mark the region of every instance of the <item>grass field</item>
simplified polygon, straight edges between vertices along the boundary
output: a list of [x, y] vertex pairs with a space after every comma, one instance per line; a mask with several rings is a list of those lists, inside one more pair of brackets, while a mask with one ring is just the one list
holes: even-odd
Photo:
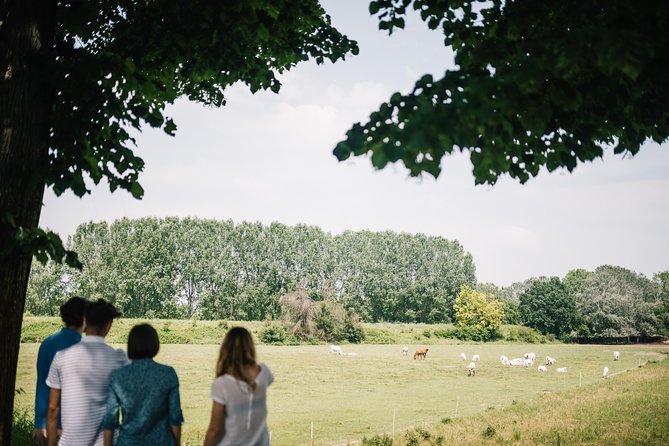
[[[355, 352], [358, 356], [342, 356], [331, 354], [327, 345], [291, 346], [258, 346], [259, 359], [269, 364], [275, 374], [275, 382], [269, 392], [269, 423], [274, 445], [310, 445], [311, 427], [313, 422], [314, 444], [344, 444], [382, 433], [403, 432], [417, 426], [426, 429], [447, 418], [455, 420], [468, 415], [486, 413], [495, 408], [508, 407], [566, 390], [601, 382], [602, 369], [606, 364], [613, 376], [665, 356], [667, 345], [604, 346], [551, 344], [501, 344], [463, 345], [441, 344], [431, 345], [425, 362], [401, 357], [401, 345], [344, 345], [345, 352]], [[200, 444], [209, 419], [210, 407], [209, 393], [218, 345], [163, 345], [156, 360], [174, 366], [180, 378], [182, 401], [185, 419], [184, 440], [189, 444]], [[34, 366], [38, 344], [26, 343], [21, 346], [17, 384], [27, 392], [17, 396], [17, 408], [31, 409], [35, 378]], [[557, 374], [552, 366], [546, 374], [537, 373], [536, 369], [503, 367], [498, 360], [501, 354], [516, 357], [533, 350], [539, 359], [549, 355], [557, 358], [559, 366], [568, 367], [568, 374]], [[460, 352], [481, 354], [477, 377], [467, 377]], [[612, 361], [613, 349], [621, 351], [621, 361]]]

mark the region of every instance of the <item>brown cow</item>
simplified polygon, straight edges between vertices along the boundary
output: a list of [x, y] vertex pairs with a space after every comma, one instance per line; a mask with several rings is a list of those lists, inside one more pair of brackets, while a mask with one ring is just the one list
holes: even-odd
[[423, 361], [424, 360], [426, 359], [426, 355], [429, 349], [427, 348], [420, 348], [416, 350], [413, 356], [414, 361], [415, 360], [422, 357]]

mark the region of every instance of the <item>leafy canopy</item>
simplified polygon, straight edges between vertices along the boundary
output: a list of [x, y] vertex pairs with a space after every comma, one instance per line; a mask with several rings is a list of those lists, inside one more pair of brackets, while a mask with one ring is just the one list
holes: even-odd
[[501, 324], [504, 317], [501, 302], [492, 297], [476, 290], [463, 283], [455, 300], [454, 307], [454, 313], [458, 326], [463, 327], [470, 327], [480, 332], [483, 339], [491, 339]]
[[527, 326], [534, 328], [543, 334], [552, 334], [556, 336], [562, 336], [570, 333], [575, 326], [577, 319], [576, 305], [573, 296], [569, 293], [566, 285], [557, 277], [553, 277], [546, 281], [535, 281], [520, 297], [519, 312], [522, 323]]
[[[331, 26], [330, 18], [316, 0], [234, 0], [223, 2], [196, 0], [186, 2], [166, 0], [120, 0], [99, 2], [58, 1], [55, 43], [44, 78], [52, 87], [48, 159], [32, 170], [33, 184], [50, 186], [58, 196], [69, 189], [79, 197], [90, 192], [89, 185], [106, 180], [111, 191], [124, 188], [136, 198], [141, 198], [144, 191], [138, 179], [145, 162], [132, 150], [135, 140], [132, 134], [146, 126], [162, 129], [167, 134], [174, 135], [177, 127], [171, 118], [165, 115], [165, 107], [181, 97], [210, 106], [225, 105], [225, 89], [236, 82], [245, 83], [253, 93], [263, 89], [278, 92], [281, 84], [276, 76], [308, 58], [322, 64], [326, 59], [333, 62], [358, 52], [357, 44], [341, 34]], [[0, 212], [1, 222], [12, 228], [15, 247], [37, 253], [38, 260], [66, 258], [68, 264], [77, 264], [76, 256], [64, 250], [60, 238], [53, 233], [37, 230], [29, 231], [14, 224], [11, 213]], [[11, 250], [3, 250], [0, 254], [11, 255]]]
[[550, 172], [562, 167], [571, 171], [580, 163], [602, 157], [605, 148], [612, 148], [615, 154], [636, 154], [647, 138], [662, 144], [669, 136], [669, 79], [665, 69], [669, 64], [669, 2], [659, 0], [637, 3], [623, 0], [566, 2], [504, 1], [373, 0], [370, 4], [370, 13], [379, 17], [379, 28], [390, 33], [404, 26], [407, 9], [414, 8], [429, 28], [444, 33], [444, 44], [455, 49], [456, 70], [446, 71], [441, 80], [425, 74], [409, 94], [396, 93], [374, 113], [366, 124], [356, 123], [333, 151], [338, 160], [370, 153], [372, 165], [381, 170], [390, 162], [402, 161], [413, 176], [426, 172], [436, 177], [440, 174], [442, 157], [455, 151], [469, 151], [476, 183], [494, 184], [505, 173], [523, 183], [546, 167]]

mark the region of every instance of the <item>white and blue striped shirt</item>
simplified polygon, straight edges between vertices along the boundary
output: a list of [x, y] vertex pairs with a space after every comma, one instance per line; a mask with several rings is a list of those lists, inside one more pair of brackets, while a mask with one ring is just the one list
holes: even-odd
[[58, 446], [103, 446], [101, 423], [105, 413], [106, 403], [109, 391], [110, 378], [113, 371], [129, 363], [126, 353], [122, 350], [117, 350], [104, 342], [104, 338], [100, 336], [85, 336], [78, 344], [57, 353], [52, 363], [46, 383], [49, 387], [61, 390], [60, 408], [62, 427], [62, 436]]

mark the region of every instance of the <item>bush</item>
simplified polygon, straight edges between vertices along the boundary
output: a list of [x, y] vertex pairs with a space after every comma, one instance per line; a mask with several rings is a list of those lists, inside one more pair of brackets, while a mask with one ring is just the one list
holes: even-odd
[[33, 446], [34, 444], [32, 439], [33, 425], [34, 427], [32, 414], [25, 410], [21, 411], [14, 411], [13, 415], [11, 436], [12, 438], [12, 446]]
[[368, 439], [363, 436], [362, 443], [363, 446], [392, 446], [393, 442], [392, 438], [384, 434], [385, 435], [376, 435]]
[[505, 340], [511, 342], [518, 342], [534, 344], [537, 343], [547, 343], [547, 338], [534, 329], [529, 327], [519, 326], [515, 326], [510, 328], [508, 332], [504, 337]]
[[344, 322], [344, 335], [347, 341], [351, 343], [361, 343], [365, 340], [365, 336], [360, 319], [355, 313], [349, 311], [346, 315]]
[[267, 321], [266, 325], [260, 330], [259, 337], [262, 342], [266, 344], [282, 344], [286, 343], [288, 335], [286, 330], [280, 323], [276, 322]]

